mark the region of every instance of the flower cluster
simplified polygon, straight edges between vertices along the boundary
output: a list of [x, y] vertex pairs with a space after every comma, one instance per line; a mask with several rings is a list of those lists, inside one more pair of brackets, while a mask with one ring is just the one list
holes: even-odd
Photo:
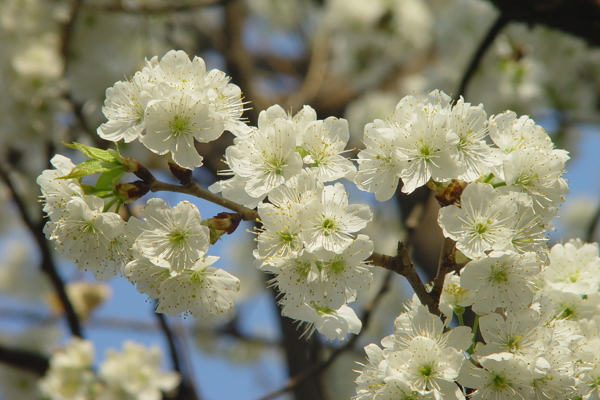
[[[446, 325], [457, 315], [460, 326], [443, 329], [443, 319], [428, 312], [415, 298], [396, 321], [394, 334], [382, 340], [383, 349], [373, 344], [366, 347], [368, 361], [357, 380], [357, 399], [409, 398], [414, 399], [520, 399], [597, 398], [600, 339], [598, 324], [600, 320], [600, 260], [597, 244], [584, 244], [578, 241], [555, 245], [549, 252], [544, 232], [552, 228], [551, 221], [569, 189], [562, 177], [567, 153], [556, 149], [545, 131], [530, 119], [507, 112], [487, 118], [482, 106], [474, 107], [460, 100], [454, 105], [441, 91], [420, 97], [409, 96], [401, 100], [391, 118], [376, 121], [365, 128], [366, 149], [361, 152], [356, 182], [361, 188], [374, 192], [379, 199], [388, 199], [402, 178], [404, 192], [410, 192], [425, 183], [434, 190], [441, 205], [438, 220], [445, 237], [454, 240], [458, 258], [468, 261], [460, 270], [447, 275], [440, 302]], [[472, 331], [462, 323], [466, 306], [475, 312], [477, 321]], [[478, 331], [484, 339], [480, 344], [476, 339]]]
[[222, 192], [223, 196], [250, 207], [258, 206], [258, 212], [263, 226], [258, 235], [258, 246], [254, 253], [261, 269], [276, 275], [272, 282], [280, 291], [283, 314], [308, 324], [307, 333], [316, 329], [330, 339], [343, 339], [348, 332], [357, 333], [362, 325], [354, 312], [347, 304], [356, 299], [357, 292], [369, 286], [372, 276], [366, 260], [373, 252], [373, 243], [364, 235], [354, 236], [373, 218], [367, 205], [351, 205], [343, 183], [325, 184], [343, 178], [351, 178], [356, 171], [352, 162], [342, 156], [349, 137], [348, 126], [345, 120], [332, 117], [319, 121], [313, 108], [306, 106], [294, 116], [288, 114], [279, 106], [273, 106], [259, 114], [258, 128], [252, 128], [247, 135], [238, 136], [226, 152], [226, 161], [231, 169], [225, 172], [234, 175], [231, 179], [219, 182], [208, 188], [215, 192]]
[[99, 197], [85, 194], [81, 182], [77, 178], [59, 179], [69, 173], [75, 166], [67, 157], [56, 155], [51, 162], [57, 169], [44, 171], [37, 180], [42, 189], [45, 210], [50, 218], [45, 227], [46, 237], [56, 242], [56, 248], [62, 256], [75, 262], [79, 269], [91, 271], [97, 279], [108, 279], [123, 273], [143, 293], [158, 301], [157, 310], [171, 316], [186, 312], [198, 317], [225, 312], [232, 308], [234, 295], [239, 289], [239, 280], [225, 271], [211, 266], [219, 257], [207, 256], [210, 240], [209, 228], [201, 224], [200, 214], [195, 205], [185, 201], [172, 208], [162, 199], [150, 199], [139, 215], [142, 219], [131, 217], [126, 223], [119, 214], [107, 211], [105, 201]]
[[99, 136], [105, 140], [130, 142], [139, 139], [150, 151], [161, 155], [169, 153], [175, 163], [184, 168], [191, 169], [202, 165], [202, 158], [195, 149], [195, 142], [209, 142], [218, 138], [226, 128], [235, 133], [239, 130], [245, 131], [245, 125], [239, 121], [244, 108], [240, 88], [229, 82], [229, 78], [221, 71], [215, 69], [207, 72], [204, 61], [196, 56], [192, 61], [185, 52], [172, 50], [163, 56], [160, 61], [155, 57], [146, 62], [146, 66], [128, 81], [120, 81], [106, 91], [106, 99], [103, 111], [108, 121], [100, 126], [97, 131]]
[[107, 350], [105, 359], [100, 365], [97, 374], [92, 369], [94, 358], [94, 349], [91, 342], [77, 338], [72, 338], [63, 349], [54, 353], [50, 360], [50, 367], [40, 384], [43, 393], [50, 399], [65, 399], [132, 400], [158, 400], [162, 398], [162, 392], [167, 392], [176, 388], [180, 381], [179, 373], [173, 371], [167, 372], [161, 372], [161, 353], [159, 348], [154, 346], [149, 349], [136, 343], [128, 341], [123, 344], [123, 353], [111, 349]]

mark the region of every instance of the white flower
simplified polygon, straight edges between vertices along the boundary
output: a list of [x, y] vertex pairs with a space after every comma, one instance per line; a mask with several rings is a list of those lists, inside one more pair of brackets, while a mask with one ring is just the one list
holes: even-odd
[[149, 77], [141, 72], [137, 72], [130, 81], [119, 81], [112, 87], [107, 89], [105, 102], [102, 110], [108, 122], [102, 124], [97, 130], [98, 135], [105, 140], [114, 141], [124, 140], [127, 143], [139, 138], [142, 134], [146, 126], [145, 121], [145, 111], [148, 101], [153, 100], [153, 95], [152, 90], [154, 85], [148, 82]]
[[140, 212], [140, 216], [145, 219], [146, 227], [142, 226], [142, 232], [135, 241], [135, 246], [138, 251], [156, 265], [176, 271], [180, 271], [191, 266], [207, 252], [209, 244], [209, 228], [201, 225], [200, 214], [196, 206], [186, 201], [180, 202], [176, 207], [172, 208], [164, 200], [157, 198], [152, 198]]
[[120, 269], [122, 262], [111, 250], [111, 242], [124, 234], [124, 222], [118, 214], [102, 211], [104, 204], [103, 200], [94, 196], [87, 196], [86, 198], [74, 197], [66, 204], [65, 216], [53, 225], [47, 224], [47, 226], [54, 226], [49, 238], [57, 242], [56, 248], [62, 256], [74, 261], [81, 270], [90, 270], [98, 277], [109, 278], [115, 275]]
[[458, 382], [463, 386], [477, 390], [469, 396], [474, 400], [514, 400], [529, 399], [532, 392], [531, 382], [533, 381], [526, 364], [521, 360], [515, 358], [513, 354], [507, 353], [493, 354], [480, 360], [483, 369], [475, 367], [472, 363], [464, 363], [462, 368], [458, 377]]
[[431, 179], [441, 181], [456, 177], [465, 171], [465, 167], [459, 164], [457, 145], [460, 139], [450, 128], [448, 115], [449, 111], [449, 98], [442, 93], [431, 93], [426, 100], [419, 101], [411, 95], [402, 99], [393, 115], [386, 122], [396, 133], [396, 139], [394, 143], [398, 153], [406, 157], [400, 175], [404, 184], [402, 191], [408, 193], [425, 184]]
[[464, 311], [464, 307], [472, 305], [472, 292], [461, 287], [460, 282], [460, 277], [453, 271], [445, 275], [444, 286], [441, 294], [439, 307], [441, 312], [446, 316], [451, 318], [454, 313], [460, 314]]
[[395, 194], [399, 181], [400, 173], [404, 165], [402, 161], [408, 159], [404, 154], [397, 153], [395, 143], [396, 133], [385, 125], [383, 121], [376, 119], [374, 123], [366, 125], [364, 135], [363, 141], [366, 147], [358, 153], [358, 160], [359, 168], [354, 180], [358, 188], [365, 191], [373, 193], [378, 201], [384, 201], [388, 200]]
[[528, 308], [533, 300], [533, 293], [531, 289], [531, 278], [540, 271], [539, 261], [535, 253], [526, 253], [521, 255], [510, 252], [493, 252], [487, 257], [471, 261], [461, 270], [461, 286], [473, 292], [473, 311], [479, 314], [488, 314], [500, 307], [504, 307], [511, 311]]
[[93, 388], [96, 382], [96, 378], [91, 368], [94, 356], [93, 344], [89, 341], [74, 337], [68, 343], [65, 348], [54, 353], [50, 360], [50, 367], [40, 382], [40, 386], [43, 392], [51, 398], [55, 398], [69, 400], [87, 400], [92, 398]]
[[[368, 362], [367, 364], [357, 363], [363, 366], [363, 371], [355, 371], [360, 373], [355, 382], [357, 383], [357, 393], [356, 400], [364, 400], [373, 399], [376, 393], [380, 391], [386, 384], [387, 366], [387, 362], [380, 347], [374, 344], [370, 344], [364, 347], [366, 353]], [[400, 379], [400, 384], [405, 385], [409, 393], [412, 391], [404, 381]]]
[[155, 311], [161, 312], [168, 316], [173, 316], [188, 311], [192, 316], [204, 318], [211, 314], [217, 314], [229, 311], [233, 305], [233, 297], [239, 290], [239, 279], [225, 271], [211, 266], [220, 257], [208, 256], [196, 261], [194, 265], [179, 272], [172, 272], [172, 276], [160, 284], [159, 291], [160, 297]]
[[196, 97], [203, 97], [205, 90], [205, 85], [206, 67], [203, 59], [195, 56], [192, 61], [187, 54], [181, 50], [170, 50], [158, 61], [156, 57], [151, 60], [146, 62], [147, 66], [142, 72], [149, 74], [153, 83], [158, 84], [165, 81], [170, 86], [180, 91], [184, 91], [196, 94]]
[[274, 121], [272, 125], [253, 130], [249, 136], [236, 139], [234, 146], [230, 146], [226, 151], [225, 159], [233, 174], [244, 179], [246, 192], [253, 197], [259, 197], [266, 194], [283, 183], [294, 175], [299, 173], [302, 167], [302, 161], [300, 156], [296, 151], [296, 140], [293, 126], [290, 121], [279, 118]]
[[499, 190], [508, 190], [527, 193], [532, 197], [534, 209], [538, 214], [555, 216], [556, 207], [563, 202], [569, 190], [565, 180], [561, 177], [564, 171], [566, 159], [562, 154], [540, 152], [536, 149], [519, 149], [512, 152], [504, 158], [501, 170], [498, 174], [508, 184]]
[[559, 244], [554, 245], [551, 250], [549, 256], [550, 262], [549, 266], [544, 269], [542, 273], [545, 282], [552, 287], [559, 290], [584, 295], [590, 294], [598, 291], [600, 286], [600, 260], [597, 243], [585, 244], [579, 240], [569, 242], [563, 245]]
[[44, 205], [43, 209], [54, 222], [66, 213], [66, 204], [75, 196], [83, 198], [84, 194], [78, 179], [57, 179], [59, 178], [68, 175], [75, 166], [69, 158], [56, 154], [50, 161], [55, 168], [50, 170], [44, 170], [40, 176], [35, 180], [41, 189]]
[[218, 138], [222, 133], [224, 129], [222, 118], [211, 111], [209, 106], [187, 93], [163, 86], [163, 97], [159, 100], [150, 101], [146, 109], [146, 134], [139, 139], [148, 149], [160, 155], [171, 153], [174, 162], [184, 168], [191, 169], [202, 165], [202, 158], [198, 153], [195, 147], [195, 141], [204, 142], [209, 142]]
[[325, 336], [330, 340], [338, 339], [343, 340], [348, 333], [358, 334], [363, 324], [351, 308], [345, 305], [336, 310], [325, 306], [320, 306], [314, 303], [310, 304], [305, 303], [301, 305], [285, 305], [282, 310], [282, 315], [306, 322], [308, 326], [305, 332], [309, 337], [313, 333], [315, 329]]
[[312, 123], [306, 128], [303, 134], [303, 142], [302, 146], [304, 155], [303, 159], [304, 163], [309, 165], [309, 168], [315, 170], [317, 178], [323, 182], [333, 181], [347, 176], [355, 172], [355, 168], [351, 161], [341, 156], [349, 139], [348, 124], [346, 120], [330, 117], [323, 121], [319, 120]]
[[399, 370], [407, 383], [415, 390], [422, 394], [433, 393], [436, 398], [453, 399], [464, 399], [464, 396], [454, 381], [458, 374], [465, 359], [461, 351], [450, 347], [441, 347], [436, 340], [421, 335], [410, 340], [405, 349], [389, 354], [387, 358], [389, 367]]
[[300, 205], [291, 205], [289, 209], [280, 209], [270, 204], [262, 203], [258, 206], [259, 215], [264, 228], [259, 232], [257, 240], [258, 244], [257, 248], [254, 254], [257, 259], [268, 265], [277, 266], [283, 262], [298, 256], [303, 249], [303, 243], [300, 237], [301, 227], [298, 216], [300, 209]]
[[316, 295], [315, 299], [317, 303], [326, 305], [331, 308], [336, 309], [356, 299], [357, 291], [367, 290], [373, 278], [370, 266], [363, 261], [372, 254], [374, 247], [373, 242], [365, 235], [358, 235], [356, 239], [340, 254], [322, 249], [313, 252], [315, 258], [314, 262], [319, 272], [319, 278], [311, 284]]
[[300, 235], [307, 249], [313, 251], [321, 247], [327, 250], [340, 253], [352, 243], [352, 234], [365, 227], [372, 218], [372, 214], [367, 204], [348, 204], [348, 196], [342, 183], [337, 183], [333, 186], [326, 186], [323, 190], [320, 201], [314, 201], [301, 212], [299, 218], [302, 228]]
[[453, 205], [440, 209], [438, 221], [443, 230], [444, 236], [456, 241], [456, 247], [468, 257], [474, 259], [484, 257], [487, 250], [504, 250], [510, 247], [510, 239], [513, 234], [511, 227], [515, 224], [517, 209], [510, 196], [502, 196], [490, 185], [478, 183], [471, 183], [466, 187], [461, 196], [461, 208]]
[[487, 120], [483, 105], [473, 106], [469, 103], [464, 103], [462, 96], [452, 109], [449, 119], [449, 128], [458, 135], [459, 141], [456, 145], [458, 152], [459, 162], [466, 167], [466, 171], [457, 178], [461, 180], [472, 181], [478, 179], [482, 171], [482, 167], [488, 167], [492, 166], [494, 162], [491, 156], [491, 149], [485, 141], [487, 134]]
[[225, 123], [225, 128], [237, 136], [243, 136], [249, 132], [249, 127], [240, 121], [243, 111], [242, 92], [238, 86], [229, 82], [231, 78], [221, 71], [214, 68], [205, 75], [206, 93], [206, 102], [212, 107], [213, 111], [221, 116]]
[[517, 119], [517, 115], [511, 111], [507, 111], [495, 116], [490, 117], [489, 126], [489, 133], [491, 138], [501, 151], [505, 153], [510, 153], [518, 149], [536, 149], [539, 151], [550, 152], [554, 145], [544, 129], [534, 123], [536, 122], [527, 116], [522, 116]]
[[108, 349], [105, 354], [105, 359], [100, 366], [99, 376], [107, 386], [101, 397], [107, 400], [162, 400], [162, 391], [168, 392], [174, 389], [179, 384], [180, 378], [178, 372], [161, 372], [161, 350], [156, 346], [148, 348], [131, 341], [126, 341], [123, 345], [123, 352], [118, 352], [113, 349]]
[[465, 326], [459, 326], [445, 332], [445, 326], [439, 316], [430, 313], [426, 307], [420, 304], [412, 303], [413, 308], [399, 315], [394, 322], [394, 334], [387, 337], [382, 340], [382, 345], [386, 348], [383, 353], [388, 354], [406, 349], [414, 338], [419, 337], [423, 337], [435, 340], [441, 348], [450, 347], [464, 352], [472, 344], [472, 335], [469, 328]]
[[124, 275], [131, 283], [136, 285], [138, 292], [148, 295], [150, 298], [155, 299], [159, 298], [160, 294], [159, 290], [161, 283], [168, 279], [170, 276], [170, 269], [158, 266], [154, 264], [144, 257], [140, 256], [130, 262], [125, 266]]
[[496, 353], [504, 352], [519, 355], [534, 353], [536, 355], [548, 349], [552, 342], [552, 335], [550, 329], [542, 326], [542, 320], [538, 312], [532, 309], [523, 309], [516, 312], [506, 312], [506, 318], [499, 314], [493, 313], [480, 317], [479, 321], [480, 327], [480, 331], [486, 344], [482, 347], [478, 347], [475, 353], [475, 357], [481, 357]]

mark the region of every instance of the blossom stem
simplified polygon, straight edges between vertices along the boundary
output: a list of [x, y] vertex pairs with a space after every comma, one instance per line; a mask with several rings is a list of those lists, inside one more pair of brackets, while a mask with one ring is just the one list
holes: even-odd
[[457, 318], [460, 326], [465, 326], [464, 319], [463, 320], [463, 315], [461, 314], [457, 314]]
[[476, 343], [476, 340], [479, 322], [479, 315], [476, 315], [473, 323], [472, 332], [473, 336], [472, 337], [472, 343], [468, 350], [467, 351], [468, 354], [472, 354], [474, 351]]
[[440, 315], [439, 306], [436, 302], [434, 302], [432, 297], [421, 280], [410, 258], [408, 251], [402, 242], [398, 242], [397, 256], [394, 257], [374, 252], [366, 261], [370, 261], [374, 265], [387, 269], [405, 277], [417, 295], [422, 304], [427, 306], [432, 314]]

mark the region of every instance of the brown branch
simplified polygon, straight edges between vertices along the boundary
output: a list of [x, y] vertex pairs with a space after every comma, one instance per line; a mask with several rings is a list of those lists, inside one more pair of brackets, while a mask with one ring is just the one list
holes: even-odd
[[176, 400], [199, 400], [195, 387], [193, 379], [190, 378], [189, 374], [184, 374], [184, 373], [180, 359], [180, 352], [177, 347], [175, 335], [169, 325], [168, 325], [166, 316], [162, 313], [154, 312], [155, 315], [159, 322], [159, 325], [164, 334], [167, 341], [174, 370], [179, 373], [181, 377], [181, 381], [177, 389], [177, 393], [173, 399]]
[[577, 36], [583, 39], [593, 46], [600, 46], [600, 3], [596, 0], [523, 0], [519, 1], [509, 0], [488, 0], [505, 15], [508, 19], [533, 25], [539, 24]]
[[11, 366], [17, 368], [29, 371], [39, 376], [44, 376], [49, 367], [49, 359], [42, 355], [28, 351], [16, 349], [12, 349], [0, 346], [0, 362]]
[[397, 255], [393, 257], [377, 253], [373, 253], [367, 261], [371, 261], [372, 265], [378, 266], [389, 270], [405, 277], [417, 295], [422, 304], [427, 306], [430, 312], [436, 315], [440, 315], [439, 306], [434, 300], [426, 288], [419, 276], [410, 258], [408, 251], [402, 242], [398, 243]]
[[50, 248], [43, 232], [44, 221], [37, 223], [30, 218], [25, 201], [21, 197], [8, 173], [0, 163], [0, 178], [6, 185], [11, 192], [13, 199], [17, 206], [21, 218], [33, 237], [39, 248], [41, 255], [40, 269], [47, 275], [51, 282], [63, 307], [71, 333], [75, 336], [83, 337], [80, 321], [66, 292], [64, 283], [58, 272], [51, 253]]
[[312, 50], [310, 58], [310, 62], [303, 82], [300, 88], [294, 94], [290, 95], [286, 102], [286, 107], [299, 110], [304, 104], [312, 103], [316, 97], [325, 79], [327, 68], [327, 63], [330, 51], [329, 32], [325, 23], [319, 29], [313, 40]]
[[123, 2], [119, 1], [113, 4], [89, 4], [86, 8], [99, 11], [114, 12], [141, 14], [155, 14], [190, 11], [195, 9], [225, 4], [228, 0], [201, 0], [203, 1], [192, 2], [181, 4], [169, 4], [169, 3], [161, 5], [142, 5], [129, 7], [123, 4]]
[[257, 211], [248, 208], [210, 192], [195, 183], [191, 183], [186, 185], [177, 185], [155, 180], [150, 185], [150, 189], [152, 192], [165, 191], [188, 194], [211, 202], [218, 205], [239, 213], [244, 221], [256, 221], [259, 216]]
[[448, 271], [452, 269], [456, 264], [454, 255], [455, 243], [451, 238], [444, 238], [440, 255], [440, 259], [437, 272], [430, 295], [435, 304], [439, 304], [440, 299], [443, 289], [445, 278]]
[[457, 92], [454, 97], [455, 102], [456, 101], [465, 94], [466, 88], [470, 80], [476, 71], [485, 53], [493, 43], [497, 36], [510, 21], [510, 19], [502, 11], [498, 18], [490, 28], [478, 47], [471, 60], [464, 74]]

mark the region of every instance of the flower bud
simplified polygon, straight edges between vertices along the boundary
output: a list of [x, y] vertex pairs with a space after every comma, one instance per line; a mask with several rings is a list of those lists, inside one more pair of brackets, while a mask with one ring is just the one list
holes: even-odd
[[446, 186], [439, 186], [434, 183], [428, 182], [427, 186], [434, 191], [434, 195], [439, 204], [443, 207], [451, 205], [460, 205], [460, 197], [464, 189], [468, 184], [467, 182], [454, 179]]
[[123, 167], [125, 172], [130, 172], [134, 174], [143, 181], [149, 183], [153, 182], [155, 179], [151, 172], [137, 161], [136, 159], [123, 157], [122, 159], [123, 163]]
[[173, 162], [169, 161], [168, 166], [171, 173], [182, 185], [186, 185], [191, 183], [192, 177], [192, 170], [190, 169], [184, 168], [178, 165]]
[[234, 232], [237, 228], [242, 219], [241, 215], [237, 213], [231, 213], [223, 212], [216, 215], [215, 217], [206, 219], [201, 222], [202, 225], [207, 226], [210, 230], [210, 243], [213, 244], [224, 234], [230, 234]]
[[151, 187], [146, 183], [142, 181], [135, 181], [129, 183], [119, 184], [115, 186], [115, 189], [121, 198], [125, 203], [129, 203], [134, 201], [147, 194]]

